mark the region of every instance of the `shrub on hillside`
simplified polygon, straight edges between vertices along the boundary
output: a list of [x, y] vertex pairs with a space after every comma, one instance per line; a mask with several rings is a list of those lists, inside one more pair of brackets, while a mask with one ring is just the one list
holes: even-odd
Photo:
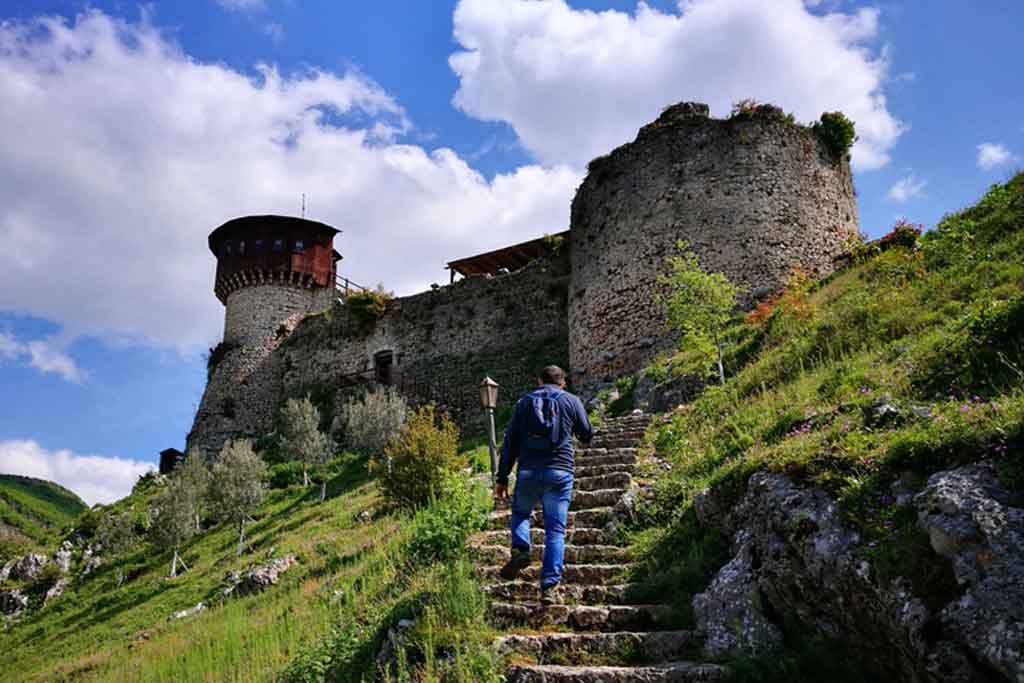
[[376, 457], [370, 460], [371, 472], [379, 478], [382, 491], [392, 503], [405, 508], [420, 508], [441, 492], [444, 483], [457, 472], [461, 464], [458, 458], [459, 430], [446, 414], [438, 415], [432, 403], [415, 411], [409, 417], [399, 439], [385, 449], [383, 457]]
[[453, 559], [461, 553], [468, 535], [481, 528], [486, 518], [488, 499], [487, 492], [465, 478], [449, 477], [442, 484], [427, 506], [418, 510], [412, 521], [412, 532], [408, 543], [406, 555], [412, 562], [423, 565]]
[[918, 241], [923, 231], [923, 226], [919, 224], [915, 225], [908, 222], [904, 219], [900, 217], [895, 224], [892, 230], [879, 239], [877, 244], [882, 251], [894, 247], [901, 247], [907, 249], [915, 249]]
[[377, 456], [381, 455], [387, 446], [400, 436], [409, 410], [407, 402], [393, 387], [376, 387], [363, 395], [345, 404], [335, 422], [335, 427], [332, 431], [341, 433], [343, 442], [349, 449], [366, 455]]

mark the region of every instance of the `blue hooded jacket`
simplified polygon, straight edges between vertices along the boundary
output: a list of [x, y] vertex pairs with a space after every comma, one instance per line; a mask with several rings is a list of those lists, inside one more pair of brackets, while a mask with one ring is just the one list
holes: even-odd
[[[538, 389], [528, 393], [519, 399], [505, 433], [497, 476], [497, 484], [507, 484], [512, 468], [517, 462], [520, 469], [557, 469], [573, 472], [574, 466], [573, 435], [585, 443], [589, 443], [594, 434], [581, 399], [555, 385], [544, 385]], [[539, 415], [541, 398], [550, 397], [557, 405], [558, 418], [553, 426], [558, 433], [551, 434], [549, 444], [539, 444], [528, 432], [531, 425], [543, 420], [545, 416]]]

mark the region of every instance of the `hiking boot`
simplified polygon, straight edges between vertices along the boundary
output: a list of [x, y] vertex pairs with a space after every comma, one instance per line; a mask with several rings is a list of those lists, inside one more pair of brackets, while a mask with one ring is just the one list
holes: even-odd
[[565, 598], [560, 584], [554, 584], [547, 587], [542, 587], [540, 600], [542, 605], [546, 606], [555, 605], [560, 605], [565, 603]]
[[530, 549], [512, 547], [510, 560], [503, 566], [500, 572], [501, 577], [508, 581], [515, 580], [523, 569], [529, 566], [530, 562]]

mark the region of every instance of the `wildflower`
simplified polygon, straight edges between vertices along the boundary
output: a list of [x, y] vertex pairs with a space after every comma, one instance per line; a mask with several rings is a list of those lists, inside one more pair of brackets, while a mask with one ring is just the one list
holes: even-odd
[[977, 403], [978, 402], [984, 402], [984, 398], [979, 395], [974, 395], [972, 398], [973, 401]]
[[970, 406], [966, 404], [961, 404], [959, 408], [959, 412], [962, 414], [966, 413], [970, 411]]

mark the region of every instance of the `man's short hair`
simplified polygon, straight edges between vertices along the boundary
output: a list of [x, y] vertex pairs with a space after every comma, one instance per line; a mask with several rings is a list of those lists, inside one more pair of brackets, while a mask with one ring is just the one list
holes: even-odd
[[565, 372], [559, 367], [555, 365], [546, 366], [541, 372], [540, 375], [541, 383], [559, 385], [565, 381]]

